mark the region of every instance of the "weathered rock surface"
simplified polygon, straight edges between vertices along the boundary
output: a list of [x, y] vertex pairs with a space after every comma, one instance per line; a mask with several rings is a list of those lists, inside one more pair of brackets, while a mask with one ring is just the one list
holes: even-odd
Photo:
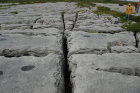
[[136, 36], [136, 40], [138, 44], [138, 48], [140, 52], [140, 32], [138, 32]]
[[69, 59], [70, 69], [72, 71], [71, 78], [73, 86], [73, 93], [94, 93], [92, 92], [99, 93], [139, 93], [140, 81], [140, 64], [139, 59], [140, 61], [140, 57], [139, 53], [137, 53], [125, 54], [127, 53], [119, 54], [112, 53], [110, 54], [97, 55], [93, 54], [76, 54], [72, 55]]
[[[109, 34], [99, 33], [90, 33], [79, 31], [75, 32], [72, 32], [71, 35], [68, 36], [68, 46], [69, 56], [73, 54], [93, 54], [91, 53], [98, 54], [109, 53], [110, 51], [110, 47], [113, 46], [129, 46], [134, 47], [136, 43], [135, 44], [135, 40], [133, 34], [128, 32], [124, 33]], [[124, 48], [119, 47], [122, 48], [119, 50], [116, 50], [122, 52], [122, 50], [120, 50], [123, 49], [126, 53], [127, 49], [128, 48], [122, 47]], [[126, 51], [125, 50], [126, 48]]]
[[10, 58], [0, 57], [0, 78], [0, 93], [64, 93], [64, 83], [63, 70], [62, 66], [63, 60], [62, 56], [54, 54], [48, 54], [47, 56], [43, 57], [34, 57], [32, 56], [28, 57]]
[[[122, 29], [118, 23], [120, 23], [120, 18], [114, 18], [114, 17], [109, 15], [105, 15], [97, 16], [96, 14], [90, 13], [84, 13], [80, 12], [78, 15], [78, 19], [76, 23], [75, 28], [72, 30], [77, 31], [83, 31], [93, 33], [97, 32], [102, 33], [116, 33], [124, 31], [124, 29]], [[110, 20], [108, 19], [109, 17], [110, 19]]]
[[40, 35], [49, 36], [53, 35], [62, 37], [60, 36], [62, 36], [62, 31], [55, 28], [46, 28], [42, 29], [27, 29], [23, 30], [21, 29], [7, 30], [0, 30], [0, 34], [21, 34], [29, 36], [35, 36]]
[[[139, 93], [140, 85], [140, 54], [139, 56], [140, 48], [140, 36], [138, 32], [136, 40], [132, 32], [127, 32], [121, 28], [120, 18], [118, 17], [116, 18], [111, 15], [103, 14], [105, 15], [98, 15], [92, 12], [98, 8], [96, 7], [90, 8], [81, 8], [76, 5], [76, 3], [59, 2], [55, 3], [47, 3], [20, 5], [8, 7], [4, 9], [0, 9], [0, 76], [0, 93], [71, 93], [71, 89], [73, 88], [73, 93], [135, 93]], [[105, 4], [97, 3], [97, 6], [102, 6], [113, 7], [112, 10], [123, 8], [115, 4]], [[63, 56], [66, 58], [64, 62]], [[125, 11], [125, 7], [124, 9], [120, 11]], [[136, 16], [140, 14], [137, 12]], [[67, 70], [70, 69], [71, 73]], [[70, 82], [72, 82], [72, 87]]]
[[16, 34], [11, 35], [13, 34], [9, 35], [0, 35], [0, 55], [3, 56], [10, 56], [8, 57], [17, 56], [31, 55], [38, 56], [43, 56], [48, 54], [49, 53], [63, 54], [62, 53], [62, 48], [61, 50], [62, 46], [62, 37], [50, 36], [27, 36]]

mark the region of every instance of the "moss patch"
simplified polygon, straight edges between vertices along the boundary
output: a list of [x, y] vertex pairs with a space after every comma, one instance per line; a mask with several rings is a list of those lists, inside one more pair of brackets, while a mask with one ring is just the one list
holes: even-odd
[[13, 14], [18, 14], [18, 12], [16, 11], [12, 12], [9, 12]]

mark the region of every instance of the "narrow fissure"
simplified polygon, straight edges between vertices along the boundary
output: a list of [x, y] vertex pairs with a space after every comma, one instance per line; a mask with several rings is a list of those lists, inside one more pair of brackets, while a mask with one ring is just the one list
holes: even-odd
[[79, 11], [78, 11], [75, 16], [75, 21], [74, 19], [73, 24], [71, 30], [72, 31], [73, 30], [76, 24], [78, 16]]
[[136, 45], [134, 46], [138, 48], [138, 40], [136, 34], [134, 34]]
[[65, 12], [62, 12], [61, 14], [62, 18], [63, 26], [64, 29], [63, 34], [64, 36], [64, 31], [66, 30], [65, 27], [64, 15]]
[[63, 40], [63, 52], [65, 60], [65, 64], [64, 67], [65, 65], [64, 70], [64, 78], [65, 86], [64, 84], [65, 88], [65, 93], [72, 93], [72, 84], [70, 80], [70, 76], [71, 72], [69, 69], [68, 58], [67, 57], [68, 53], [67, 44], [67, 39], [64, 32], [65, 32], [66, 29], [65, 28], [64, 13], [63, 16], [61, 13], [62, 17], [63, 25], [64, 29], [62, 38]]

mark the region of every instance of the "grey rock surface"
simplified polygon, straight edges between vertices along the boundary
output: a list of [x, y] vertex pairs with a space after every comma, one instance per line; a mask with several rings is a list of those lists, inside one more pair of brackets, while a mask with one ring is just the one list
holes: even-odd
[[[122, 32], [125, 30], [123, 29], [122, 29], [118, 23], [120, 23], [120, 19], [118, 18], [114, 18], [114, 17], [109, 15], [105, 15], [97, 16], [96, 14], [90, 13], [84, 13], [80, 12], [78, 15], [78, 19], [76, 23], [75, 28], [72, 30], [77, 31], [83, 31], [93, 33], [97, 32], [102, 33], [115, 33]], [[110, 19], [110, 20], [108, 19], [109, 17]]]
[[7, 35], [0, 35], [0, 55], [3, 56], [21, 56], [28, 55], [41, 56], [48, 55], [46, 54], [51, 53], [62, 54], [62, 37], [50, 36], [26, 36], [18, 34], [12, 34], [14, 35], [10, 34], [12, 35], [5, 34]]
[[24, 57], [14, 58], [16, 57], [10, 58], [0, 57], [0, 71], [1, 71], [4, 73], [0, 75], [0, 93], [64, 93], [64, 83], [62, 63], [63, 63], [63, 57], [59, 55], [53, 54], [48, 54], [47, 56], [43, 57], [34, 57], [32, 56], [28, 57]]
[[55, 28], [46, 28], [42, 29], [26, 29], [24, 30], [20, 29], [6, 30], [0, 30], [0, 34], [21, 34], [29, 36], [35, 36], [40, 35], [49, 36], [53, 35], [62, 37], [60, 36], [62, 36], [62, 31]]
[[[120, 6], [117, 4], [108, 4], [96, 3], [97, 5], [96, 7], [92, 7], [91, 9], [85, 7], [81, 8], [76, 5], [76, 3], [61, 2], [53, 3], [44, 3], [28, 4], [12, 6], [8, 7], [9, 4], [0, 4], [1, 5], [8, 5], [4, 7], [1, 7], [5, 9], [0, 9], [0, 93], [71, 93], [71, 89], [73, 89], [73, 93], [133, 93], [139, 93], [140, 89], [140, 54], [139, 56], [140, 48], [140, 36], [138, 32], [136, 40], [132, 32], [128, 32], [120, 27], [124, 24], [120, 22], [120, 18], [118, 17], [116, 18], [111, 15], [106, 14], [100, 15], [95, 14], [93, 11], [98, 9], [97, 6], [102, 6], [110, 7], [111, 9], [123, 12], [127, 6]], [[139, 13], [133, 15], [139, 15]], [[71, 72], [68, 71], [69, 68]], [[70, 84], [72, 81], [72, 86]], [[61, 14], [64, 13], [64, 16]]]
[[[73, 54], [93, 54], [91, 53], [98, 54], [109, 53], [111, 45], [112, 46], [132, 46], [134, 47], [136, 43], [135, 44], [135, 39], [132, 33], [126, 32], [128, 33], [120, 33], [112, 34], [96, 33], [89, 33], [80, 31], [74, 32], [76, 31], [72, 32], [71, 33], [68, 37], [67, 44], [68, 42], [68, 46], [69, 56]], [[122, 50], [117, 50], [120, 51]]]
[[109, 49], [111, 49], [110, 52], [113, 53], [139, 53], [139, 52], [138, 48], [137, 48], [133, 46], [113, 46]]
[[73, 86], [73, 93], [115, 93], [139, 93], [140, 81], [140, 64], [139, 59], [140, 61], [140, 57], [139, 53], [130, 53], [132, 54], [127, 53], [123, 54], [125, 53], [119, 54], [112, 53], [110, 54], [97, 55], [93, 54], [76, 54], [72, 55], [69, 59], [70, 68], [68, 68], [72, 71], [71, 78]]

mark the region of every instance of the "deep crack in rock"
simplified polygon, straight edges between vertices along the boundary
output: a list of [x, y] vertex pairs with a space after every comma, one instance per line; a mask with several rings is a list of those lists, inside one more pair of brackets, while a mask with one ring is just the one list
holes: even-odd
[[65, 93], [72, 93], [72, 84], [70, 78], [71, 71], [69, 70], [68, 57], [67, 59], [68, 54], [67, 43], [67, 39], [64, 32], [65, 30], [65, 26], [64, 15], [62, 15], [63, 27], [64, 27], [62, 39], [63, 39], [63, 52], [65, 60], [65, 66], [64, 75], [65, 89]]

